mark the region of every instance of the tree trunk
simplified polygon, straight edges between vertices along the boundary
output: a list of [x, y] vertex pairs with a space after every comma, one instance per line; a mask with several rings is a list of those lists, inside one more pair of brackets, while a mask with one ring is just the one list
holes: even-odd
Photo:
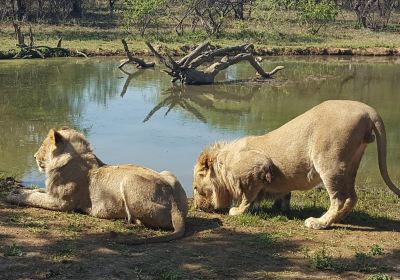
[[244, 20], [244, 1], [246, 0], [237, 0], [237, 2], [232, 5], [234, 5], [234, 9], [235, 19]]
[[72, 3], [72, 10], [70, 14], [71, 17], [74, 18], [82, 18], [83, 14], [82, 5], [82, 0], [73, 0]]
[[21, 21], [22, 19], [23, 21], [23, 18], [26, 12], [26, 5], [25, 0], [16, 0], [17, 7], [16, 16], [17, 20]]
[[[173, 60], [171, 56], [166, 52], [166, 59], [152, 47], [150, 43], [146, 42], [147, 45], [152, 53], [161, 61], [162, 61], [169, 70], [163, 70], [172, 77], [172, 82], [180, 81], [185, 84], [196, 85], [210, 84], [214, 83], [215, 78], [218, 73], [232, 65], [236, 64], [242, 61], [248, 61], [263, 79], [267, 79], [285, 67], [279, 66], [270, 72], [265, 72], [255, 58], [252, 53], [254, 46], [250, 44], [222, 48], [212, 49], [210, 44], [207, 42], [200, 45], [188, 55], [178, 61]], [[204, 69], [196, 69], [198, 67], [211, 62], [215, 62]], [[216, 57], [225, 56], [215, 63]]]
[[109, 0], [109, 4], [110, 14], [111, 17], [114, 15], [115, 3], [116, 0]]

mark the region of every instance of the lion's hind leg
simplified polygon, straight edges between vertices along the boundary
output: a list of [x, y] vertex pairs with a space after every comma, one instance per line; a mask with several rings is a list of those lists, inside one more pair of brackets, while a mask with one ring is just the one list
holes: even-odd
[[354, 188], [354, 184], [355, 174], [351, 179], [347, 179], [341, 175], [329, 177], [330, 176], [322, 177], [323, 181], [330, 197], [330, 206], [328, 210], [324, 215], [319, 218], [309, 217], [311, 218], [306, 219], [305, 224], [306, 227], [316, 229], [323, 229], [327, 228], [347, 215], [354, 207], [357, 201], [357, 197]]

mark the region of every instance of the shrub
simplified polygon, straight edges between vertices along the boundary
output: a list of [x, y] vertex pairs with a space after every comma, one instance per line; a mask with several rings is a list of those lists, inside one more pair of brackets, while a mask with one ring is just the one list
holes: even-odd
[[137, 27], [141, 36], [143, 37], [147, 28], [152, 24], [157, 24], [159, 19], [165, 11], [166, 6], [165, 8], [166, 0], [126, 0], [126, 8], [124, 12], [124, 20], [126, 25], [128, 29], [133, 26]]
[[315, 34], [319, 32], [320, 29], [330, 22], [334, 22], [338, 13], [338, 8], [333, 0], [323, 0], [319, 1], [313, 0], [305, 0], [299, 2], [297, 9], [298, 9], [298, 17], [302, 25], [304, 25], [311, 34]]

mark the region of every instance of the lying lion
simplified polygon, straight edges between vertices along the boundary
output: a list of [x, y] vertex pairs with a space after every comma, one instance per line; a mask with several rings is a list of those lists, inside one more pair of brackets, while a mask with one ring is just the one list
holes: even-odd
[[60, 211], [79, 211], [95, 217], [107, 219], [116, 219], [125, 218], [130, 222], [141, 223], [152, 228], [174, 229], [174, 232], [166, 236], [149, 238], [144, 242], [160, 242], [172, 240], [182, 237], [185, 231], [185, 220], [188, 211], [187, 198], [181, 185], [172, 173], [165, 171], [159, 173], [147, 168], [134, 165], [124, 165], [112, 166], [106, 165], [95, 156], [90, 145], [83, 135], [70, 128], [63, 128], [58, 131], [51, 129], [48, 135], [35, 155], [36, 161], [40, 171], [44, 171], [46, 175], [46, 190], [39, 189], [31, 190], [21, 190], [10, 193], [6, 199], [11, 203]]
[[218, 143], [207, 148], [201, 153], [195, 166], [193, 183], [195, 206], [201, 209], [218, 209], [229, 208], [234, 201], [240, 201], [239, 206], [230, 208], [229, 215], [236, 215], [244, 212], [267, 193], [287, 193], [294, 190], [308, 190], [323, 182], [330, 196], [330, 208], [321, 218], [310, 217], [304, 222], [307, 227], [315, 229], [324, 229], [343, 218], [355, 206], [357, 199], [355, 191], [355, 179], [360, 162], [367, 144], [377, 139], [378, 157], [380, 172], [386, 184], [396, 195], [400, 196], [400, 191], [393, 183], [388, 175], [386, 161], [386, 137], [384, 125], [382, 119], [374, 109], [362, 103], [353, 101], [326, 101], [292, 120], [279, 128], [261, 136], [248, 136], [229, 143]]

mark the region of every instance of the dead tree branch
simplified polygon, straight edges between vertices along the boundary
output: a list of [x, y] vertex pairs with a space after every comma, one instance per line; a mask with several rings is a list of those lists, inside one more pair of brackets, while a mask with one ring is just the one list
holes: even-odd
[[121, 68], [127, 64], [134, 64], [139, 68], [145, 68], [154, 67], [155, 63], [154, 62], [150, 63], [147, 63], [143, 60], [134, 56], [130, 51], [128, 47], [127, 43], [125, 39], [123, 39], [121, 40], [126, 54], [128, 58], [128, 59], [123, 61], [118, 67], [119, 68]]
[[[210, 84], [214, 83], [215, 78], [218, 73], [232, 65], [236, 64], [242, 61], [248, 61], [257, 72], [258, 75], [264, 79], [269, 79], [273, 75], [284, 68], [283, 66], [278, 66], [270, 72], [266, 72], [257, 61], [253, 54], [254, 46], [251, 44], [247, 44], [230, 47], [220, 48], [214, 48], [207, 42], [200, 45], [190, 53], [178, 61], [174, 61], [167, 51], [162, 55], [154, 49], [150, 43], [146, 41], [146, 44], [150, 50], [168, 69], [163, 71], [172, 77], [172, 82], [180, 81], [185, 84], [195, 85]], [[205, 65], [205, 67], [200, 67]]]
[[15, 32], [15, 36], [17, 43], [16, 45], [21, 49], [13, 58], [35, 58], [58, 57], [66, 57], [75, 55], [87, 57], [87, 55], [83, 53], [78, 51], [74, 52], [67, 49], [61, 47], [62, 38], [60, 37], [57, 43], [57, 47], [52, 47], [44, 45], [40, 45], [36, 46], [34, 44], [34, 36], [31, 24], [29, 27], [29, 45], [26, 44], [24, 40], [25, 40], [24, 36], [21, 30], [21, 26], [17, 23], [13, 21], [13, 25]]

